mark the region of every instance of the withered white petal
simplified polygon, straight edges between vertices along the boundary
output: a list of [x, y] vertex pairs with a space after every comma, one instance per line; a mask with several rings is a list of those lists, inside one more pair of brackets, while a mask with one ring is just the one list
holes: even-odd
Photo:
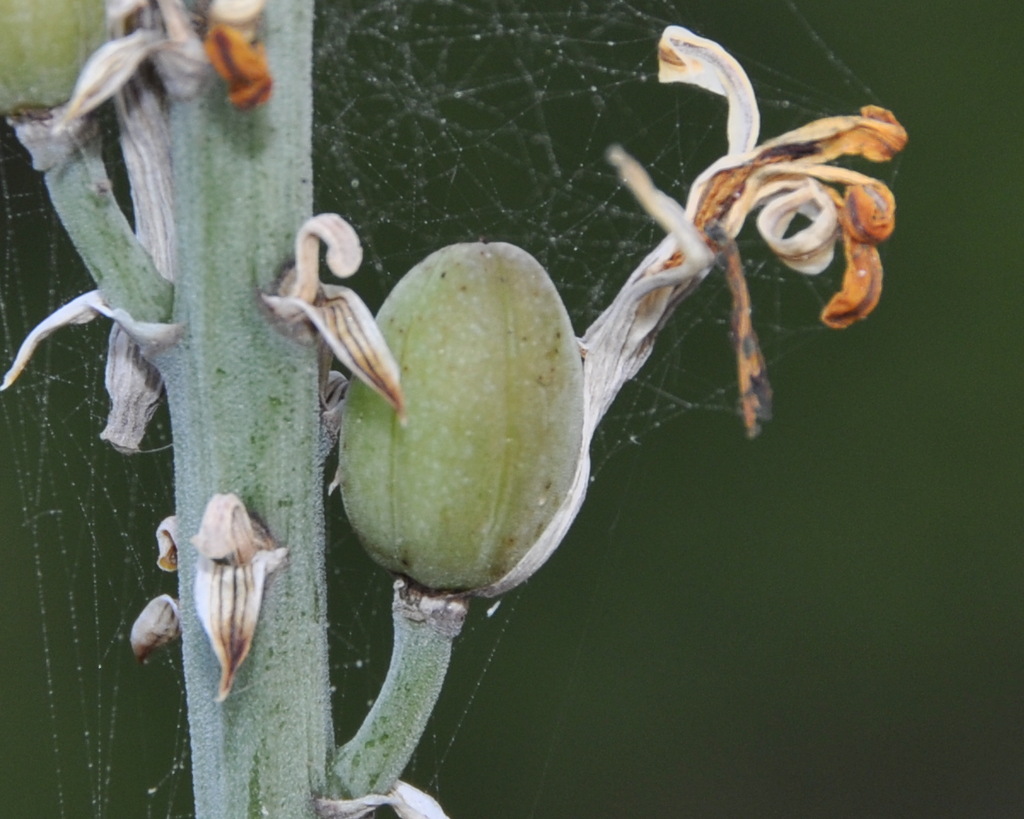
[[115, 94], [165, 39], [161, 33], [148, 29], [139, 29], [126, 36], [111, 40], [105, 43], [91, 55], [80, 73], [71, 97], [57, 125], [58, 129], [65, 127], [68, 123], [89, 113]]
[[394, 800], [391, 804], [396, 814], [402, 819], [448, 819], [440, 805], [433, 797], [407, 783], [399, 781], [389, 794]]
[[[815, 275], [826, 269], [833, 259], [835, 246], [839, 233], [839, 222], [835, 203], [821, 185], [810, 179], [792, 181], [781, 181], [765, 184], [760, 197], [766, 202], [756, 220], [757, 228], [768, 246], [790, 268], [808, 275]], [[810, 220], [806, 226], [787, 236], [793, 219], [799, 214]]]
[[178, 534], [177, 519], [175, 515], [171, 515], [162, 520], [155, 532], [158, 548], [158, 555], [157, 564], [162, 570], [170, 572], [178, 571], [178, 557], [177, 544]]
[[336, 213], [324, 213], [313, 216], [304, 223], [297, 233], [295, 246], [296, 272], [293, 288], [281, 295], [297, 297], [310, 304], [314, 302], [320, 285], [319, 276], [319, 246], [322, 241], [327, 248], [326, 257], [327, 265], [334, 275], [340, 278], [347, 278], [356, 272], [361, 264], [363, 256], [358, 235], [348, 222]]
[[46, 338], [62, 327], [86, 323], [101, 315], [119, 323], [141, 347], [144, 354], [151, 354], [174, 344], [180, 337], [182, 328], [178, 325], [134, 321], [130, 314], [121, 309], [112, 309], [97, 289], [81, 295], [61, 307], [37, 325], [24, 340], [11, 366], [0, 385], [0, 391], [7, 389], [20, 375], [38, 346]]
[[105, 387], [111, 401], [107, 424], [99, 436], [120, 451], [129, 454], [137, 453], [147, 426], [158, 406], [163, 392], [163, 382], [158, 370], [142, 356], [140, 347], [119, 324], [114, 324], [111, 331], [105, 374]]
[[137, 660], [141, 663], [157, 648], [181, 636], [180, 612], [176, 601], [166, 593], [149, 601], [132, 626], [130, 637], [131, 646]]
[[[663, 229], [675, 239], [679, 249], [690, 248], [692, 254], [695, 250], [700, 256], [699, 261], [705, 263], [692, 266], [694, 270], [707, 268], [712, 259], [712, 253], [706, 248], [699, 232], [678, 202], [655, 187], [650, 177], [640, 164], [619, 146], [612, 146], [607, 153], [607, 159], [617, 170], [622, 181], [630, 190], [644, 209]], [[678, 271], [669, 274], [673, 284], [678, 284]], [[648, 285], [662, 286], [658, 281], [651, 282], [648, 276]]]
[[658, 46], [659, 66], [659, 81], [689, 83], [726, 97], [729, 107], [727, 127], [729, 154], [741, 153], [751, 150], [757, 143], [760, 125], [760, 115], [752, 85], [741, 65], [716, 42], [699, 36], [682, 26], [672, 25], [665, 29]]
[[0, 385], [0, 391], [7, 389], [19, 376], [41, 342], [62, 327], [86, 323], [93, 320], [99, 315], [110, 316], [110, 308], [98, 290], [85, 293], [59, 308], [35, 327], [24, 340], [17, 353], [15, 359]]

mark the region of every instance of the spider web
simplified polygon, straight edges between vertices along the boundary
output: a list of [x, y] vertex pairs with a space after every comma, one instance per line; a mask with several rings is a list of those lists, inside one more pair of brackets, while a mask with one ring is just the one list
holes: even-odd
[[[432, 2], [330, 3], [317, 10], [316, 210], [341, 212], [358, 228], [367, 256], [355, 285], [373, 306], [411, 265], [443, 244], [487, 238], [522, 245], [552, 273], [581, 334], [660, 235], [603, 161], [607, 146], [620, 142], [650, 169], [658, 185], [681, 198], [687, 182], [724, 150], [724, 103], [715, 97], [657, 82], [653, 47], [664, 25], [682, 23], [724, 43], [754, 76], [768, 135], [864, 103], [863, 89], [848, 93], [849, 74], [834, 54], [816, 52], [819, 71], [832, 73], [826, 88], [803, 85], [776, 54], [756, 59], [760, 25], [783, 23], [791, 47], [815, 52], [817, 37], [790, 3], [752, 4], [739, 25], [713, 3], [626, 2], [566, 3]], [[8, 732], [2, 750], [10, 815], [191, 816], [187, 726], [178, 652], [167, 650], [139, 669], [126, 645], [131, 622], [148, 598], [175, 589], [174, 579], [157, 571], [152, 531], [172, 509], [170, 437], [166, 415], [158, 415], [141, 455], [126, 459], [97, 440], [107, 412], [102, 383], [107, 329], [97, 322], [49, 339], [17, 386], [0, 399], [4, 541], [7, 547], [5, 656], [17, 658], [0, 675]], [[735, 413], [734, 365], [727, 341], [728, 294], [714, 276], [675, 316], [647, 370], [620, 397], [597, 442], [597, 469], [622, 448], [692, 409]], [[0, 146], [1, 333], [6, 361], [34, 322], [91, 285], [47, 203], [43, 184], [7, 131]], [[330, 537], [332, 682], [336, 685], [339, 738], [352, 731], [379, 687], [389, 652], [389, 588], [340, 526]], [[472, 620], [459, 651], [467, 658], [416, 763], [417, 781], [447, 795], [446, 759], [471, 728], [474, 698], [486, 684], [484, 671], [501, 653], [501, 636], [519, 616], [514, 594], [492, 616]], [[784, 272], [749, 240], [741, 242], [769, 363], [819, 330], [813, 322], [830, 286]], [[545, 805], [544, 753], [524, 803], [489, 815], [565, 815]], [[571, 681], [555, 691], [571, 710], [574, 689]], [[553, 747], [559, 728], [553, 724], [540, 739]]]

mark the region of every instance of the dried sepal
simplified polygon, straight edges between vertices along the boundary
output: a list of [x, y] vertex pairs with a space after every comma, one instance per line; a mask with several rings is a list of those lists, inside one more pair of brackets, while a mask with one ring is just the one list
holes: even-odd
[[747, 75], [738, 62], [716, 42], [699, 36], [684, 27], [673, 25], [665, 29], [658, 46], [659, 81], [663, 83], [680, 82], [697, 86], [726, 97], [729, 107], [727, 129], [729, 155], [751, 150], [757, 142], [760, 125], [760, 116], [753, 88]]
[[845, 238], [844, 245], [846, 263], [841, 290], [835, 294], [822, 310], [821, 321], [827, 326], [834, 329], [843, 329], [864, 318], [872, 312], [877, 305], [881, 295], [883, 272], [881, 261], [877, 248], [872, 245], [855, 242]]
[[250, 562], [237, 566], [201, 559], [196, 575], [195, 592], [197, 613], [221, 667], [221, 675], [216, 701], [223, 701], [230, 692], [238, 669], [250, 651], [261, 606], [265, 583], [268, 576], [283, 565], [287, 555], [287, 549], [279, 548], [255, 554]]
[[157, 648], [180, 637], [181, 633], [181, 624], [179, 608], [176, 600], [165, 593], [149, 601], [133, 624], [130, 635], [130, 643], [137, 661], [141, 663]]
[[149, 423], [158, 406], [163, 393], [163, 382], [159, 372], [142, 354], [139, 346], [119, 324], [114, 324], [111, 330], [105, 374], [105, 387], [111, 402], [106, 426], [99, 436], [124, 454], [134, 454], [139, 452], [139, 446]]
[[284, 564], [288, 549], [277, 546], [262, 523], [250, 515], [239, 498], [231, 493], [214, 495], [208, 503], [197, 535], [191, 539], [199, 554], [194, 587], [196, 611], [221, 667], [217, 701], [223, 701], [229, 694], [239, 667], [249, 653], [255, 633], [267, 578]]
[[162, 520], [158, 526], [155, 533], [158, 549], [157, 565], [161, 569], [168, 572], [176, 572], [178, 568], [178, 552], [177, 548], [178, 530], [176, 516], [172, 515]]

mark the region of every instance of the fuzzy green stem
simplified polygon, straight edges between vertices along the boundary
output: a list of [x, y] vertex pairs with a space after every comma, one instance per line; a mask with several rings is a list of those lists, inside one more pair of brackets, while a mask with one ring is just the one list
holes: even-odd
[[387, 793], [400, 777], [419, 742], [440, 693], [449, 663], [453, 642], [461, 629], [467, 610], [465, 597], [432, 596], [399, 580], [396, 584], [393, 618], [394, 624], [394, 642], [391, 660], [385, 681], [373, 706], [354, 738], [340, 749], [332, 765], [333, 778], [332, 787], [348, 798]]
[[[280, 819], [312, 816], [311, 795], [323, 790], [332, 735], [327, 657], [322, 474], [325, 451], [319, 417], [318, 363], [315, 349], [280, 335], [260, 307], [257, 290], [269, 284], [292, 253], [296, 230], [311, 215], [311, 78], [312, 0], [267, 5], [263, 30], [275, 84], [270, 103], [250, 112], [234, 109], [221, 82], [212, 80], [202, 98], [174, 105], [171, 116], [177, 255], [174, 318], [184, 329], [183, 341], [158, 361], [169, 395], [174, 438], [184, 664], [190, 727], [196, 814], [200, 819], [271, 816]], [[195, 550], [189, 545], [212, 494], [235, 492], [289, 551], [287, 564], [269, 581], [252, 647], [225, 702], [215, 703], [220, 668], [194, 611]]]
[[99, 138], [88, 140], [64, 161], [45, 173], [45, 180], [51, 200], [76, 249], [108, 302], [114, 307], [125, 309], [136, 321], [167, 321], [171, 312], [172, 288], [158, 273], [149, 255], [139, 243], [115, 198], [100, 153]]

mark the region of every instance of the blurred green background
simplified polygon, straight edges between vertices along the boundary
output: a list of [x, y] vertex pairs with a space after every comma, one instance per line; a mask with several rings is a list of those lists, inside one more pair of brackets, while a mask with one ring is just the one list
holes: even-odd
[[[725, 293], [713, 282], [687, 303], [638, 384], [624, 393], [597, 445], [598, 470], [585, 511], [550, 564], [488, 617], [478, 604], [459, 646], [438, 714], [407, 778], [438, 794], [452, 817], [1002, 817], [1024, 815], [1024, 573], [1020, 331], [1024, 106], [1014, 57], [1024, 26], [1010, 3], [796, 2], [651, 2], [570, 4], [550, 14], [543, 4], [327, 4], [318, 21], [318, 207], [348, 214], [363, 233], [371, 272], [356, 284], [378, 302], [388, 282], [439, 243], [483, 236], [520, 242], [547, 264], [583, 328], [656, 237], [601, 162], [608, 141], [622, 141], [674, 193], [723, 147], [724, 108], [698, 91], [659, 88], [650, 78], [657, 35], [671, 21], [721, 41], [747, 67], [764, 102], [765, 136], [871, 102], [893, 109], [912, 135], [905, 156], [876, 172], [892, 184], [900, 208], [896, 235], [882, 250], [887, 276], [881, 306], [867, 322], [840, 333], [814, 328], [816, 312], [840, 273], [812, 286], [768, 261], [750, 232], [743, 243], [775, 397], [775, 419], [750, 443], [735, 415]], [[0, 804], [9, 816], [188, 816], [187, 739], [175, 651], [138, 669], [124, 637], [141, 604], [174, 584], [153, 567], [152, 529], [170, 509], [170, 457], [165, 419], [150, 435], [151, 453], [127, 460], [97, 444], [106, 406], [100, 390], [106, 329], [97, 324], [56, 337], [0, 405], [0, 527], [7, 562], [2, 579]], [[5, 132], [0, 163], [3, 359], [46, 310], [89, 288], [15, 143]], [[388, 579], [364, 558], [331, 505], [332, 662], [342, 731], [358, 721], [384, 672], [389, 646]]]

